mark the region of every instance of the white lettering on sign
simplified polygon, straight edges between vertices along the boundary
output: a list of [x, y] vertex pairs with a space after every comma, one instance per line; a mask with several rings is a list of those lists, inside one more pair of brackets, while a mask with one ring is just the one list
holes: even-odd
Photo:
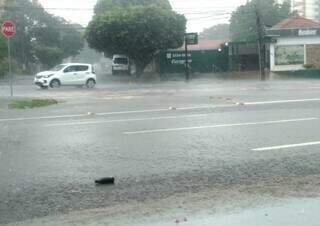
[[[185, 53], [173, 53], [172, 55], [172, 59], [173, 58], [185, 57], [186, 56]], [[188, 53], [188, 57], [191, 57], [191, 55], [192, 54]]]
[[301, 36], [310, 36], [317, 35], [317, 30], [299, 30], [298, 35]]
[[3, 27], [2, 30], [4, 32], [15, 32], [15, 28], [13, 27]]
[[[173, 59], [171, 62], [171, 64], [177, 64], [181, 65], [185, 64], [185, 60], [177, 60]], [[192, 59], [188, 59], [188, 63], [192, 63]]]

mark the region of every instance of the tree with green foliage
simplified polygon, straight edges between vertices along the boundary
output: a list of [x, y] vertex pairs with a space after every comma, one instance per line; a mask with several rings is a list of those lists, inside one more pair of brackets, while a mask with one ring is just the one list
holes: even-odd
[[167, 9], [171, 9], [171, 6], [168, 0], [98, 0], [97, 4], [95, 6], [94, 10], [95, 14], [105, 13], [105, 12], [114, 10], [116, 8], [127, 8], [127, 7], [140, 5], [141, 6], [154, 5], [163, 8]]
[[0, 77], [1, 77], [7, 72], [6, 70], [7, 68], [5, 64], [7, 63], [7, 59], [6, 61], [7, 55], [7, 44], [6, 40], [4, 36], [0, 35]]
[[202, 39], [213, 39], [224, 40], [228, 40], [229, 38], [229, 24], [218, 24], [208, 28], [204, 29], [199, 35], [199, 38]]
[[257, 15], [259, 15], [261, 22], [262, 26], [269, 27], [273, 26], [279, 22], [291, 16], [290, 5], [290, 1], [286, 1], [282, 4], [278, 4], [275, 0], [253, 0], [248, 2], [244, 5], [238, 7], [236, 11], [232, 13], [230, 28], [231, 37], [233, 41], [256, 41], [258, 38]]
[[[100, 11], [95, 15], [93, 19], [89, 24], [86, 33], [87, 40], [91, 48], [93, 48], [110, 56], [114, 54], [124, 54], [130, 57], [135, 62], [137, 75], [141, 75], [145, 68], [159, 51], [182, 46], [184, 39], [184, 35], [186, 27], [186, 21], [185, 17], [174, 12], [171, 8], [162, 6], [161, 1], [156, 0], [152, 1], [140, 0], [131, 1], [121, 1], [129, 4], [115, 7], [111, 10]], [[114, 2], [111, 0], [101, 0], [97, 5], [101, 4], [101, 2]], [[133, 5], [133, 1], [138, 4]], [[150, 5], [145, 3], [150, 1]]]
[[[43, 7], [35, 0], [6, 0], [4, 4], [4, 9], [1, 15], [1, 20], [10, 19], [16, 23], [17, 31], [16, 36], [12, 38], [12, 53], [13, 57], [23, 69], [30, 69], [34, 63], [42, 63], [44, 67], [49, 67], [53, 64], [61, 61], [65, 58], [76, 55], [83, 48], [83, 41], [81, 32], [79, 30], [79, 25], [75, 26], [68, 23], [67, 21], [60, 17], [54, 16], [45, 11]], [[53, 61], [49, 61], [50, 57]]]
[[4, 59], [6, 56], [7, 58], [7, 43], [6, 38], [2, 35], [0, 35], [0, 61]]
[[61, 63], [61, 59], [63, 59], [63, 51], [57, 47], [50, 47], [42, 45], [36, 45], [34, 49], [35, 54], [39, 60], [42, 64], [47, 66], [48, 68], [52, 67], [57, 64]]

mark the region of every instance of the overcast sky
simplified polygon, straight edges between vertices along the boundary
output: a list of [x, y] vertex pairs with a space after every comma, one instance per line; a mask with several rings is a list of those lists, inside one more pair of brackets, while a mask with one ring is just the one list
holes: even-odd
[[[170, 0], [171, 4], [175, 11], [185, 14], [188, 19], [188, 23], [187, 27], [189, 32], [201, 32], [205, 28], [212, 26], [219, 23], [224, 23], [228, 22], [230, 17], [230, 13], [238, 6], [245, 3], [248, 0]], [[97, 0], [39, 0], [45, 8], [51, 8], [49, 12], [63, 17], [71, 22], [78, 23], [84, 26], [90, 21], [93, 13], [93, 8]], [[65, 8], [67, 9], [60, 9]]]

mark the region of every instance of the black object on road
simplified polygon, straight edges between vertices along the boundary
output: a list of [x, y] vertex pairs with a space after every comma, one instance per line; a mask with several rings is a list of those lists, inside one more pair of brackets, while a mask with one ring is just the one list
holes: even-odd
[[103, 178], [96, 180], [95, 181], [96, 184], [105, 185], [109, 185], [114, 184], [115, 180], [115, 178], [113, 177], [106, 177], [104, 178]]

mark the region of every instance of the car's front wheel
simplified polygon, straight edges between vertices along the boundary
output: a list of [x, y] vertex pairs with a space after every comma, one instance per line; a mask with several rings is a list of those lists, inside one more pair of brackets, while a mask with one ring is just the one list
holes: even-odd
[[52, 80], [50, 83], [50, 87], [53, 88], [59, 88], [61, 85], [60, 81], [56, 79]]
[[93, 79], [88, 79], [86, 83], [86, 87], [89, 88], [94, 88], [96, 84], [96, 81]]

